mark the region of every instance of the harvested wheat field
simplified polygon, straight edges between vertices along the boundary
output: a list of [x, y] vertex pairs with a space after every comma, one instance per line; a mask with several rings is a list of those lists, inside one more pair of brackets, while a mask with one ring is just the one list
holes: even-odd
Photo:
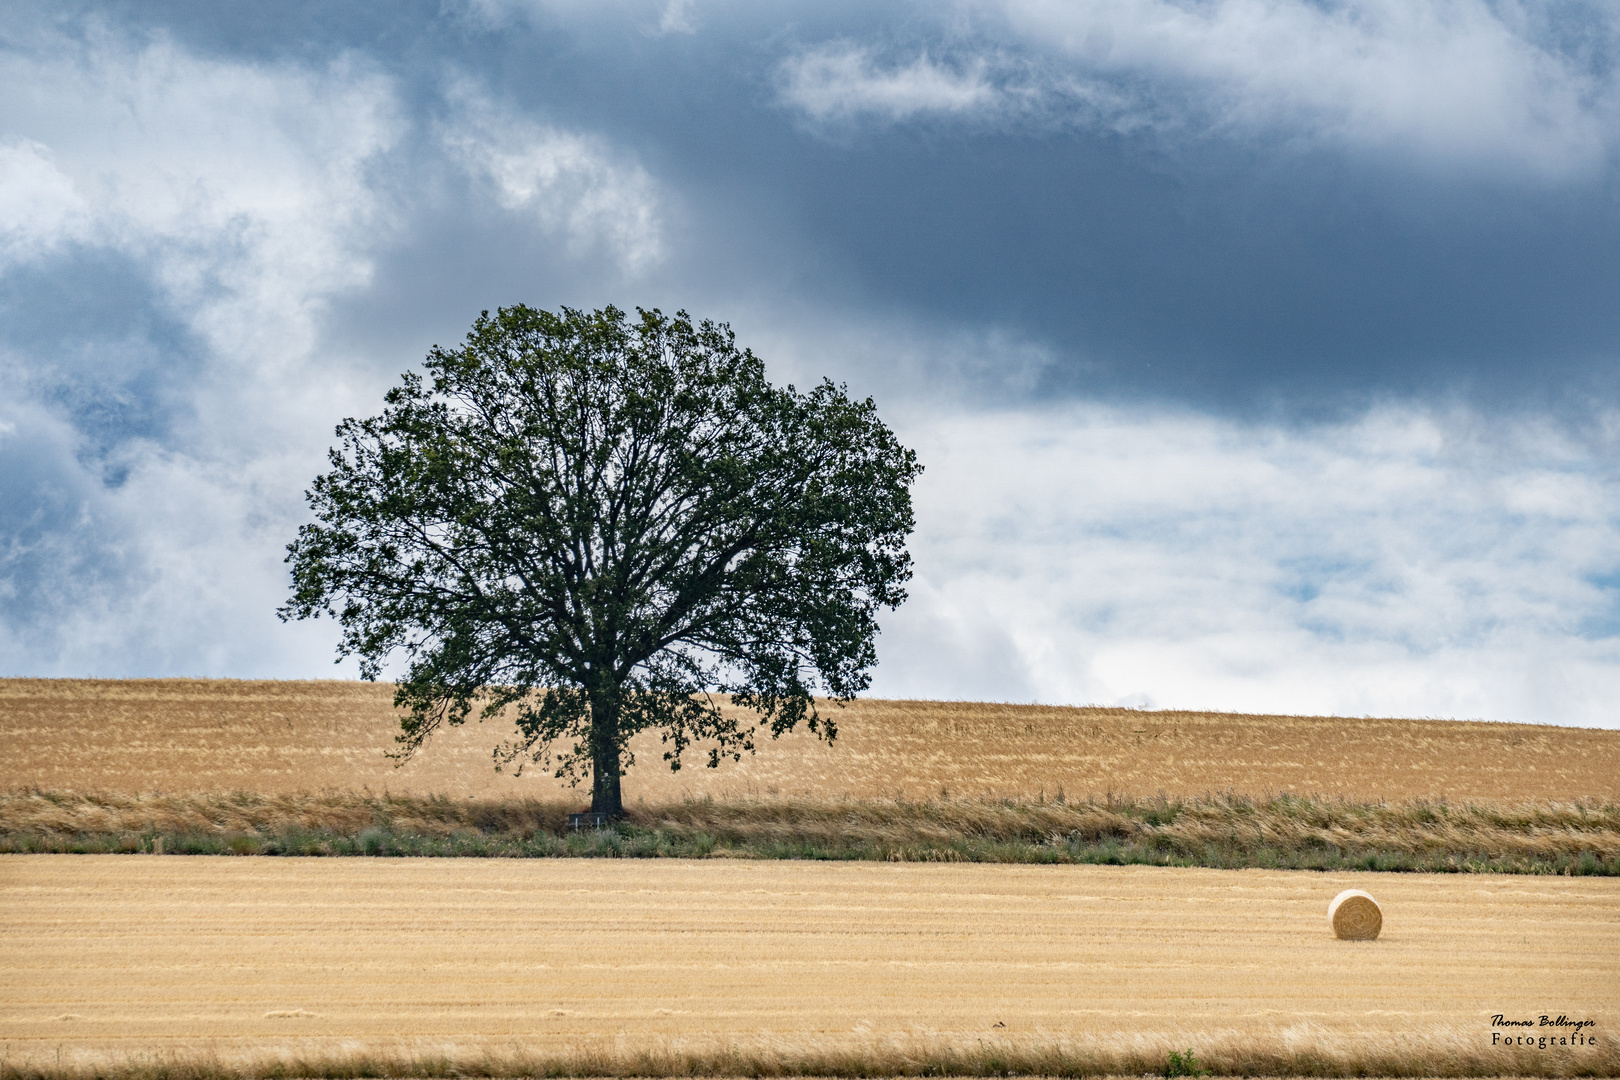
[[[829, 709], [841, 733], [832, 747], [802, 733], [762, 743], [758, 755], [713, 771], [693, 765], [674, 775], [662, 764], [656, 737], [633, 745], [639, 762], [626, 779], [626, 799], [666, 803], [688, 796], [859, 798], [1015, 797], [1194, 796], [1215, 792], [1318, 794], [1367, 801], [1424, 798], [1494, 802], [1620, 798], [1620, 731], [1455, 721], [1265, 716], [1115, 709], [861, 700], [844, 709]], [[449, 731], [403, 769], [384, 758], [397, 731], [389, 686], [354, 682], [264, 682], [217, 680], [0, 680], [0, 789], [177, 794], [242, 790], [271, 794], [328, 789], [552, 799], [568, 792], [538, 769], [518, 778], [493, 772], [490, 750], [510, 733], [494, 721]]]
[[[1167, 1051], [1192, 1047], [1207, 1064], [1230, 1071], [1455, 1075], [1470, 1070], [1616, 1075], [1620, 997], [1620, 883], [1614, 880], [1071, 867], [1008, 867], [661, 860], [355, 860], [11, 856], [0, 863], [0, 1037], [14, 1075], [65, 1075], [143, 1054], [240, 1064], [295, 1057], [313, 1072], [337, 1059], [523, 1062], [530, 1068], [802, 1071], [818, 1068], [908, 1071], [928, 1059], [1059, 1064], [1074, 1072], [1162, 1068]], [[1508, 1051], [1492, 1046], [1493, 1014], [1512, 1019], [1565, 1016], [1598, 1045]], [[1386, 918], [1377, 942], [1337, 941], [1326, 920], [1327, 901], [1352, 886], [1375, 893]]]

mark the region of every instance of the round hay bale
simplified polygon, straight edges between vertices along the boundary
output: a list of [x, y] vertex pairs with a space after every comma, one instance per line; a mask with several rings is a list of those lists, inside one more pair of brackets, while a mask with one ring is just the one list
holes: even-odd
[[1382, 925], [1382, 912], [1376, 900], [1367, 892], [1356, 889], [1347, 889], [1337, 895], [1329, 905], [1328, 914], [1334, 933], [1339, 939], [1352, 940], [1372, 940], [1378, 938]]

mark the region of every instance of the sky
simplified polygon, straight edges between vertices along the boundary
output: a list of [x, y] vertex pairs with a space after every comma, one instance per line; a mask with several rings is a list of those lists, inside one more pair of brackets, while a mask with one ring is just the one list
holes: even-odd
[[1598, 0], [1184, 0], [741, 3], [727, 0], [439, 0], [374, 4], [12, 1], [0, 30], [0, 676], [354, 678], [330, 621], [281, 624], [286, 552], [341, 418], [379, 413], [383, 394], [435, 344], [456, 345], [481, 311], [507, 305], [682, 309], [729, 324], [778, 382], [839, 381], [877, 409], [921, 460], [910, 601], [883, 619], [872, 695], [1308, 714], [1426, 716], [1620, 727], [1620, 7]]

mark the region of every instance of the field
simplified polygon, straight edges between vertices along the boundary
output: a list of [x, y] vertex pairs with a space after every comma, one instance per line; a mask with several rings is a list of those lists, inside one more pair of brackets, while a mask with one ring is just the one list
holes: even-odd
[[[1260, 716], [862, 700], [839, 713], [836, 745], [792, 735], [736, 766], [669, 773], [647, 742], [626, 782], [629, 820], [616, 831], [568, 833], [564, 818], [586, 800], [543, 774], [496, 775], [489, 750], [506, 734], [493, 724], [452, 731], [402, 769], [386, 760], [395, 728], [387, 687], [339, 682], [0, 680], [0, 851], [127, 852], [132, 854], [0, 854], [0, 1080], [347, 1080], [382, 1076], [1167, 1075], [1187, 1048], [1216, 1073], [1274, 1076], [1620, 1076], [1620, 732], [1443, 721]], [[1385, 932], [1376, 943], [1337, 942], [1326, 925], [1327, 900], [1353, 885], [1385, 905]], [[615, 856], [607, 858], [154, 858], [162, 853]], [[1495, 1016], [1538, 1023], [1541, 1015], [1594, 1026], [1532, 1028], [1566, 1043], [1504, 1047]], [[1451, 873], [1360, 873], [1357, 866]]]
[[[1169, 1050], [1190, 1048], [1220, 1072], [1404, 1075], [1617, 1073], [1613, 1036], [1620, 1019], [1620, 882], [1610, 879], [1294, 873], [1101, 867], [1007, 867], [669, 860], [292, 860], [13, 856], [0, 860], [0, 1022], [10, 1076], [86, 1075], [139, 1051], [149, 1062], [206, 1060], [221, 1071], [339, 1075], [359, 1061], [393, 1069], [610, 1073], [705, 1072], [925, 1071], [930, 1062], [964, 1071], [1129, 1072], [1163, 1069]], [[1599, 1047], [1492, 1048], [1492, 1016], [1595, 1020]], [[1338, 942], [1326, 927], [1326, 902], [1345, 886], [1372, 890], [1387, 911], [1378, 942]]]
[[[757, 756], [715, 771], [691, 766], [674, 775], [662, 764], [656, 737], [635, 744], [638, 762], [626, 779], [626, 802], [669, 803], [696, 797], [859, 799], [1016, 798], [1196, 797], [1212, 793], [1319, 795], [1362, 802], [1443, 798], [1453, 802], [1620, 801], [1620, 731], [1428, 720], [1264, 716], [935, 702], [860, 701], [834, 714], [841, 734], [831, 747], [802, 733], [763, 744]], [[494, 722], [452, 730], [402, 769], [385, 758], [397, 729], [388, 686], [346, 682], [124, 681], [0, 679], [0, 790], [186, 794], [242, 790], [268, 794], [336, 790], [504, 799], [581, 797], [535, 769], [520, 778], [493, 772], [490, 750], [510, 733]]]

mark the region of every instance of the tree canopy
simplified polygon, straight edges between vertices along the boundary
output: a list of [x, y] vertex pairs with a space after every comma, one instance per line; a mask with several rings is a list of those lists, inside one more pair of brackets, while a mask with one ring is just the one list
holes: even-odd
[[339, 656], [358, 656], [363, 677], [376, 680], [395, 657], [404, 662], [394, 701], [404, 712], [398, 757], [409, 757], [440, 727], [511, 712], [517, 733], [494, 751], [497, 767], [533, 762], [575, 782], [591, 775], [593, 811], [618, 816], [630, 738], [650, 728], [661, 732], [665, 760], [677, 770], [695, 745], [712, 766], [753, 751], [761, 728], [775, 737], [802, 723], [826, 740], [836, 738], [836, 723], [817, 708], [817, 695], [844, 702], [870, 684], [879, 610], [900, 605], [910, 573], [911, 484], [922, 469], [878, 417], [874, 406], [825, 381], [807, 392], [771, 386], [757, 356], [737, 346], [729, 326], [641, 309], [634, 320], [615, 308], [552, 313], [520, 305], [481, 315], [459, 349], [432, 348], [422, 373], [408, 373], [386, 396], [382, 415], [340, 423], [329, 466], [306, 493], [314, 518], [288, 547], [293, 597], [278, 611], [283, 620], [330, 615], [343, 625]]

